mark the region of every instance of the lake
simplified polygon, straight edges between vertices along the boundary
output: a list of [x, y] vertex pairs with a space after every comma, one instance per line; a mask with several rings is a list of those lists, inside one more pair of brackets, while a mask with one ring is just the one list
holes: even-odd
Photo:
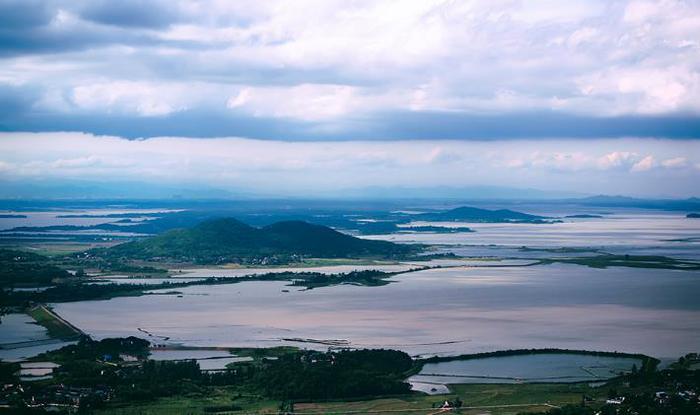
[[76, 342], [66, 342], [56, 339], [52, 339], [48, 336], [48, 332], [44, 327], [37, 324], [31, 317], [26, 314], [20, 313], [11, 313], [1, 317], [0, 332], [0, 360], [7, 361], [21, 361], [47, 351], [54, 350], [70, 344], [74, 344]]
[[178, 289], [183, 296], [166, 295], [116, 298], [110, 300], [55, 304], [55, 311], [86, 332], [99, 338], [134, 335], [144, 337], [143, 329], [172, 343], [196, 346], [263, 347], [290, 345], [326, 349], [325, 340], [342, 340], [352, 347], [384, 347], [402, 349], [413, 355], [450, 355], [518, 348], [557, 348], [637, 352], [659, 357], [675, 357], [700, 348], [700, 279], [697, 272], [624, 268], [595, 269], [576, 265], [555, 264], [543, 266], [489, 268], [475, 267], [434, 269], [395, 276], [389, 285], [377, 287], [337, 286], [306, 290], [287, 286], [285, 282], [247, 282], [229, 285], [187, 287]]
[[524, 253], [516, 248], [524, 246], [537, 248], [590, 247], [602, 249], [612, 253], [648, 255], [667, 255], [679, 258], [700, 259], [700, 240], [689, 241], [685, 239], [700, 237], [700, 220], [686, 219], [684, 214], [677, 213], [655, 212], [634, 213], [625, 212], [596, 219], [563, 219], [563, 223], [539, 224], [477, 223], [455, 222], [413, 222], [410, 226], [441, 226], [452, 227], [467, 226], [476, 231], [472, 233], [400, 233], [385, 235], [366, 236], [365, 238], [387, 240], [395, 242], [458, 245], [448, 249], [462, 255], [486, 255], [526, 257], [550, 255], [546, 253]]
[[153, 360], [170, 361], [195, 360], [199, 365], [201, 370], [215, 371], [224, 370], [228, 364], [242, 362], [248, 362], [253, 361], [253, 357], [241, 357], [233, 355], [226, 351], [216, 350], [152, 350], [150, 354], [149, 358]]
[[14, 343], [32, 341], [40, 341], [49, 339], [47, 331], [45, 328], [35, 323], [34, 319], [28, 315], [23, 313], [11, 313], [0, 317], [0, 346]]

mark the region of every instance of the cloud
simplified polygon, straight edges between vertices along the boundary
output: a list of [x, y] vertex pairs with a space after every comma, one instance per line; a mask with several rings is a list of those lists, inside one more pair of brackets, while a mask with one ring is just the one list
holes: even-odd
[[598, 159], [597, 162], [598, 166], [602, 169], [619, 168], [628, 168], [635, 163], [639, 159], [639, 155], [637, 153], [626, 151], [615, 151], [610, 153], [606, 154]]
[[658, 2], [644, 1], [631, 1], [626, 7], [624, 12], [623, 21], [635, 23], [643, 22], [656, 15], [660, 11], [660, 7], [658, 6]]
[[73, 89], [70, 99], [73, 104], [79, 108], [94, 111], [105, 110], [109, 112], [115, 110], [135, 113], [141, 116], [160, 116], [187, 109], [186, 95], [188, 91], [180, 85], [162, 85], [138, 82], [118, 81], [77, 86]]
[[[148, 31], [135, 31], [117, 27], [112, 28], [84, 20], [77, 14], [70, 9], [70, 2], [64, 8], [58, 7], [59, 2], [43, 2], [34, 9], [27, 11], [27, 16], [22, 18], [14, 17], [28, 6], [36, 2], [30, 2], [9, 14], [8, 20], [12, 20], [11, 24], [0, 26], [0, 58], [12, 60], [25, 56], [38, 55], [50, 55], [42, 57], [51, 62], [51, 54], [84, 51], [96, 48], [108, 48], [117, 45], [128, 45], [134, 47], [152, 46], [159, 45], [165, 46], [169, 43], [161, 39], [153, 33]], [[0, 12], [5, 8], [13, 9], [13, 6], [8, 6], [1, 1]], [[90, 60], [89, 51], [86, 60]]]
[[657, 163], [654, 157], [649, 155], [634, 164], [631, 169], [632, 172], [640, 172], [647, 171], [655, 167]]
[[687, 159], [684, 157], [675, 157], [673, 158], [667, 159], [662, 161], [661, 163], [663, 167], [670, 168], [681, 168], [685, 167], [688, 163]]
[[91, 0], [87, 2], [79, 2], [77, 8], [80, 16], [84, 19], [102, 24], [125, 27], [136, 28], [161, 28], [166, 27], [178, 21], [180, 17], [177, 9], [179, 5], [166, 1], [149, 0], [147, 4], [142, 1], [134, 0], [122, 0], [118, 2], [106, 0]]
[[[316, 139], [358, 136], [366, 139], [372, 130], [383, 138], [433, 138], [534, 137], [541, 129], [551, 136], [597, 136], [589, 130], [603, 131], [608, 136], [668, 135], [698, 138], [700, 119], [700, 3], [690, 0], [649, 2], [588, 0], [526, 2], [515, 0], [407, 2], [359, 1], [242, 2], [177, 0], [145, 2], [0, 0], [0, 88], [20, 85], [33, 92], [14, 116], [0, 115], [0, 124], [12, 130], [79, 130], [125, 134], [125, 130], [106, 126], [121, 123], [136, 125], [128, 135], [147, 136], [170, 133], [165, 124], [178, 125], [178, 116], [199, 117], [205, 131], [215, 124], [248, 126], [247, 136], [266, 136], [270, 130], [288, 131], [290, 136]], [[217, 127], [219, 135], [241, 134], [241, 130]], [[552, 130], [534, 125], [542, 114], [551, 125], [542, 124]], [[653, 131], [644, 134], [644, 123], [654, 124]], [[289, 132], [292, 123], [300, 127]]]
[[7, 29], [30, 28], [34, 28], [48, 23], [52, 17], [53, 11], [48, 2], [40, 0], [5, 0], [0, 3], [0, 27]]
[[680, 64], [661, 69], [627, 68], [612, 68], [592, 75], [585, 79], [580, 80], [580, 87], [582, 92], [587, 95], [606, 95], [616, 101], [617, 105], [609, 109], [611, 115], [631, 112], [644, 114], [665, 113], [681, 110], [700, 111], [700, 76], [696, 69]]
[[244, 87], [227, 101], [227, 107], [234, 110], [242, 110], [254, 116], [290, 118], [306, 121], [320, 120], [339, 117], [359, 110], [364, 100], [359, 94], [356, 88], [344, 85], [304, 84], [289, 88], [273, 87], [262, 88], [252, 87]]

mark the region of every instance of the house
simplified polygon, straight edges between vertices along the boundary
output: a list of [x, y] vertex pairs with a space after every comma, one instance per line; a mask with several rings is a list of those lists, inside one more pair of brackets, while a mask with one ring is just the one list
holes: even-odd
[[660, 404], [664, 404], [668, 402], [669, 400], [669, 395], [664, 391], [657, 391], [655, 394], [655, 401]]

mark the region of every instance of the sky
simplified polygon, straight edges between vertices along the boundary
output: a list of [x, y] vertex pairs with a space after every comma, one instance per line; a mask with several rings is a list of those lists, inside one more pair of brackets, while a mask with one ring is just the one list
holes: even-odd
[[141, 182], [167, 185], [208, 186], [234, 192], [305, 195], [342, 193], [353, 189], [500, 186], [589, 194], [621, 194], [652, 197], [686, 197], [699, 195], [700, 159], [700, 1], [531, 0], [435, 1], [216, 1], [0, 0], [0, 187], [5, 183]]

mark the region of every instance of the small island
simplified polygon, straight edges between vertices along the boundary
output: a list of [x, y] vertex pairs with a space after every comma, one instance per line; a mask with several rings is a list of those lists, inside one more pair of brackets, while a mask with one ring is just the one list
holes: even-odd
[[556, 223], [558, 220], [542, 216], [534, 215], [507, 209], [492, 210], [466, 206], [462, 206], [449, 210], [423, 213], [414, 216], [414, 220], [431, 221], [468, 222], [477, 223], [526, 223], [535, 224]]

